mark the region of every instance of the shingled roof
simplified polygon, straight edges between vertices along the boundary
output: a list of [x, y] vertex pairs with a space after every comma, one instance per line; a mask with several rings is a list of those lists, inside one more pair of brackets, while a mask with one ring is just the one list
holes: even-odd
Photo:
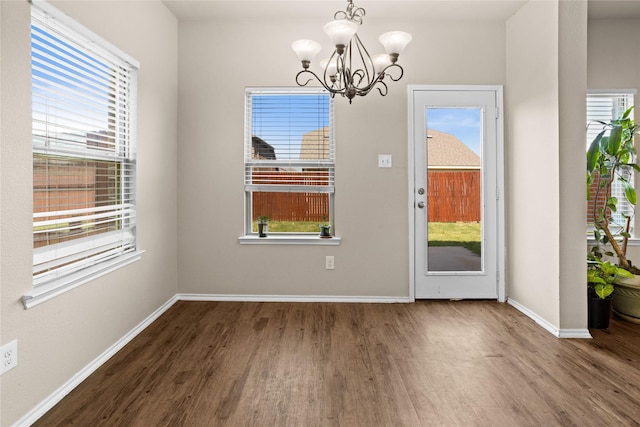
[[274, 147], [259, 137], [255, 136], [252, 136], [252, 158], [257, 159], [261, 159], [276, 160], [276, 156], [275, 152]]
[[427, 158], [428, 162], [428, 167], [447, 167], [451, 168], [462, 167], [466, 168], [473, 167], [480, 167], [480, 157], [454, 135], [434, 130], [428, 130], [427, 144], [428, 148]]

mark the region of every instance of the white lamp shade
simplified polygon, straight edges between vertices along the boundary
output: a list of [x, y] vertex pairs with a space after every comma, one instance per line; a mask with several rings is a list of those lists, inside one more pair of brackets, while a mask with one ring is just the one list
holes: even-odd
[[291, 46], [300, 61], [307, 61], [311, 62], [320, 51], [322, 47], [320, 44], [312, 40], [306, 39], [301, 39], [293, 42]]
[[354, 22], [342, 19], [344, 20], [335, 20], [328, 23], [324, 26], [324, 31], [329, 37], [334, 46], [341, 45], [347, 45], [351, 39], [353, 35], [357, 32], [358, 25]]
[[338, 66], [336, 60], [335, 60], [330, 63], [328, 58], [324, 59], [319, 63], [321, 68], [327, 70], [327, 75], [331, 76], [335, 76], [337, 73]]
[[377, 74], [392, 64], [389, 54], [377, 54], [372, 57], [374, 68], [374, 69]]
[[405, 32], [399, 31], [393, 31], [382, 34], [379, 38], [379, 41], [384, 45], [385, 51], [389, 54], [400, 54], [404, 50], [406, 46], [412, 39], [411, 34]]

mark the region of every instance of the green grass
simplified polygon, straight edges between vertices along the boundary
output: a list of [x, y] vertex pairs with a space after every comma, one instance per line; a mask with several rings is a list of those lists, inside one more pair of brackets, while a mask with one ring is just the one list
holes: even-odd
[[[455, 223], [430, 223], [428, 228], [429, 246], [462, 246], [479, 255], [481, 254], [481, 230], [480, 223], [476, 222], [465, 223], [461, 222]], [[319, 233], [319, 222], [285, 221], [273, 221], [269, 220], [268, 233], [284, 233], [288, 232], [295, 233]], [[254, 232], [257, 232], [257, 223], [253, 222], [252, 226]]]
[[[308, 232], [315, 233], [320, 233], [319, 222], [286, 221], [274, 221], [270, 220], [268, 226], [268, 233], [283, 233], [287, 232], [302, 233]], [[257, 222], [253, 221], [252, 228], [254, 232], [258, 232]]]
[[428, 223], [428, 246], [463, 246], [476, 254], [481, 255], [481, 227], [479, 222], [458, 222], [454, 223]]

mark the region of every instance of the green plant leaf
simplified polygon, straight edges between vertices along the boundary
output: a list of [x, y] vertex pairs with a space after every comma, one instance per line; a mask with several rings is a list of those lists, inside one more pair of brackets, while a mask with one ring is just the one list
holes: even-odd
[[622, 142], [622, 126], [618, 125], [612, 127], [611, 129], [607, 143], [606, 152], [613, 156], [617, 156], [621, 146]]
[[634, 106], [631, 106], [625, 111], [622, 117], [622, 119], [628, 119], [631, 112], [634, 108]]
[[606, 284], [607, 282], [603, 279], [601, 277], [597, 276], [598, 272], [596, 271], [590, 271], [589, 270], [587, 279], [588, 283], [595, 284]]
[[625, 195], [630, 204], [635, 205], [636, 205], [637, 201], [637, 196], [635, 188], [628, 182], [627, 181], [623, 181]]
[[602, 131], [596, 136], [590, 145], [587, 151], [587, 172], [592, 174], [595, 169], [599, 159], [601, 151], [600, 150], [600, 143], [605, 131]]
[[613, 293], [614, 289], [614, 286], [610, 284], [599, 284], [594, 287], [595, 294], [596, 293], [600, 299], [604, 299], [606, 298]]
[[627, 278], [633, 278], [634, 276], [633, 274], [625, 269], [621, 268], [618, 267], [616, 273], [617, 276]]

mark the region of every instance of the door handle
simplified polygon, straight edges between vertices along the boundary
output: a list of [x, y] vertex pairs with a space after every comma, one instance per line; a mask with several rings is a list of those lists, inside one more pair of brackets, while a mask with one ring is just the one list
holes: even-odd
[[417, 206], [419, 207], [417, 208], [423, 209], [425, 207], [425, 203], [423, 201], [419, 201], [421, 202], [418, 202]]

